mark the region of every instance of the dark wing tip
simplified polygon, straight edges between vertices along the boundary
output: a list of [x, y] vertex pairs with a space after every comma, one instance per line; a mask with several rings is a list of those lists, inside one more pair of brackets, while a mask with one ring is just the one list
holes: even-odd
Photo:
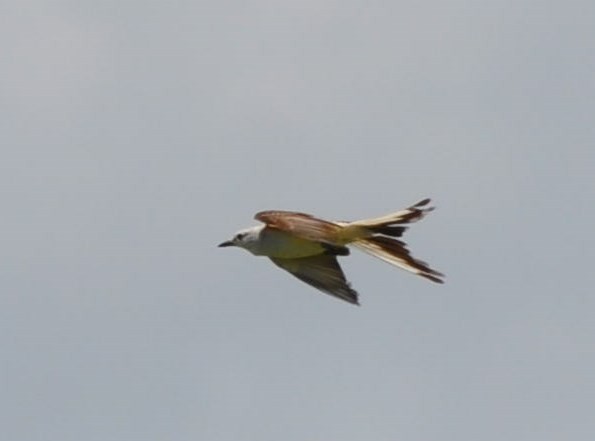
[[361, 306], [359, 302], [359, 297], [358, 292], [353, 289], [352, 289], [350, 284], [348, 284], [348, 289], [347, 296], [340, 298], [348, 302], [357, 306]]
[[412, 206], [416, 208], [422, 207], [427, 205], [431, 202], [431, 198], [426, 198], [416, 203], [416, 204]]
[[346, 286], [341, 287], [338, 289], [330, 289], [310, 282], [310, 284], [319, 290], [327, 294], [329, 294], [339, 299], [355, 305], [360, 306], [359, 299], [359, 295], [357, 291], [352, 288], [350, 283], [346, 281]]

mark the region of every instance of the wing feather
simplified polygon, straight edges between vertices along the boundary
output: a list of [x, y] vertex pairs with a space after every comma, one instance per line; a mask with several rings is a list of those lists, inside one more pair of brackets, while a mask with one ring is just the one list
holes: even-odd
[[353, 304], [358, 304], [358, 295], [356, 291], [352, 289], [343, 272], [335, 256], [322, 254], [317, 256], [294, 259], [271, 258], [274, 264], [287, 271], [297, 278], [323, 292], [341, 299]]
[[303, 239], [319, 242], [324, 242], [336, 245], [338, 234], [342, 227], [334, 223], [320, 219], [308, 214], [296, 212], [274, 210], [272, 211], [263, 211], [256, 214], [255, 219], [264, 223], [269, 227], [287, 232]]

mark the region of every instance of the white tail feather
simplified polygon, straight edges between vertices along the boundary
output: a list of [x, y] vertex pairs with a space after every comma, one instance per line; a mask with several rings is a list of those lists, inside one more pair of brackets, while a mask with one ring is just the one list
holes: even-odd
[[413, 258], [403, 242], [389, 238], [383, 237], [374, 237], [353, 242], [350, 244], [361, 250], [390, 264], [438, 283], [445, 283], [442, 279], [445, 275], [435, 270], [431, 269], [427, 263]]
[[394, 213], [379, 217], [361, 220], [349, 223], [350, 226], [360, 226], [369, 227], [393, 225], [407, 224], [419, 221], [428, 213], [435, 209], [432, 207], [424, 207], [429, 204], [431, 200], [429, 198], [421, 201], [407, 208]]

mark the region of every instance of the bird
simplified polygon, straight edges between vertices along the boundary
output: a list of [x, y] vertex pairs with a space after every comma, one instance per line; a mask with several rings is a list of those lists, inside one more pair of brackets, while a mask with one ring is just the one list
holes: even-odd
[[426, 263], [412, 256], [405, 243], [401, 239], [409, 224], [419, 221], [435, 209], [429, 205], [431, 200], [426, 198], [402, 210], [383, 216], [350, 222], [344, 221], [331, 221], [318, 218], [310, 214], [292, 211], [272, 210], [258, 212], [254, 218], [264, 224], [237, 231], [232, 239], [219, 243], [219, 247], [241, 247], [256, 256], [266, 256], [276, 265], [302, 281], [325, 293], [359, 306], [358, 293], [347, 280], [337, 258], [350, 255], [349, 245], [393, 265], [436, 283], [444, 283], [445, 275], [433, 269]]

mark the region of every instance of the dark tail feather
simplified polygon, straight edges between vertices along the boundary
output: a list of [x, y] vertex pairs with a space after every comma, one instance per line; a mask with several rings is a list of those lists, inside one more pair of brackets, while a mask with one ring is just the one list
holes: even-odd
[[408, 228], [403, 226], [385, 225], [380, 225], [382, 226], [368, 227], [368, 229], [374, 233], [394, 237], [401, 237]]
[[433, 211], [434, 207], [427, 207], [431, 200], [427, 198], [403, 210], [380, 217], [365, 219], [344, 224], [348, 227], [364, 227], [375, 233], [382, 234], [394, 237], [400, 237], [407, 228], [402, 225], [413, 223], [421, 220], [424, 216]]

